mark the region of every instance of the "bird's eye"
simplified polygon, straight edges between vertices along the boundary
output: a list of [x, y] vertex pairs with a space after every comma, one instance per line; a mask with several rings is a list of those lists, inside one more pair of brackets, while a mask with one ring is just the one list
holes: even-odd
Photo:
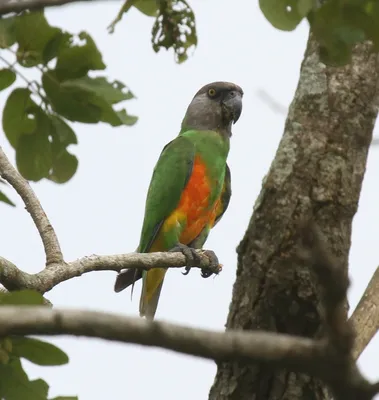
[[216, 94], [216, 90], [212, 88], [211, 87], [208, 91], [208, 95], [211, 97], [214, 97]]

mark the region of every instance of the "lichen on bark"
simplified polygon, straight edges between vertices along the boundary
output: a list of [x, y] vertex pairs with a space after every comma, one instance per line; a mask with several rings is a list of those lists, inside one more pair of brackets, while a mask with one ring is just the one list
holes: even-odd
[[[269, 171], [264, 181], [245, 235], [237, 250], [238, 256], [237, 275], [227, 322], [227, 329], [265, 330], [317, 338], [322, 332], [319, 289], [316, 280], [299, 254], [299, 227], [301, 223], [311, 220], [316, 222], [327, 241], [329, 249], [336, 258], [339, 266], [347, 273], [351, 235], [352, 221], [356, 212], [375, 120], [378, 112], [378, 93], [379, 61], [368, 42], [355, 47], [352, 64], [337, 68], [326, 66], [319, 61], [317, 42], [310, 36], [302, 65], [298, 86], [288, 114], [283, 136]], [[222, 362], [218, 364], [217, 374], [209, 395], [211, 400], [321, 400], [329, 398], [328, 392], [320, 381], [303, 374], [286, 371], [273, 371], [264, 365], [246, 365]]]

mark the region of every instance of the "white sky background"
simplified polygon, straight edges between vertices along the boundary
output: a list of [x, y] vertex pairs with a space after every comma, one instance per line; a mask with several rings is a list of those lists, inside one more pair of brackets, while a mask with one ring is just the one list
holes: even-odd
[[[217, 278], [202, 279], [197, 269], [184, 278], [178, 270], [169, 271], [164, 284], [157, 314], [158, 319], [194, 326], [223, 330], [226, 319], [236, 270], [236, 248], [245, 231], [264, 176], [268, 170], [283, 131], [285, 115], [275, 112], [256, 94], [261, 88], [286, 107], [291, 102], [297, 83], [308, 31], [307, 24], [303, 23], [295, 32], [286, 33], [274, 29], [265, 19], [254, 0], [235, 0], [233, 8], [227, 0], [191, 0], [196, 14], [199, 44], [194, 56], [182, 65], [175, 64], [172, 51], [155, 54], [151, 47], [150, 34], [153, 20], [133, 9], [117, 26], [115, 34], [108, 35], [106, 28], [117, 12], [121, 3], [114, 1], [92, 4], [80, 4], [51, 9], [46, 12], [49, 22], [73, 33], [84, 29], [91, 34], [103, 54], [108, 76], [126, 82], [139, 98], [125, 103], [128, 110], [141, 118], [133, 128], [73, 124], [80, 144], [71, 149], [79, 158], [79, 169], [73, 179], [63, 186], [45, 181], [33, 185], [59, 237], [66, 261], [92, 254], [114, 254], [134, 251], [138, 243], [143, 216], [145, 196], [154, 166], [163, 146], [177, 135], [186, 108], [196, 91], [204, 84], [218, 80], [233, 81], [245, 90], [243, 115], [234, 128], [229, 163], [231, 167], [233, 196], [228, 211], [211, 235], [206, 247], [215, 251], [225, 269]], [[50, 385], [50, 395], [78, 395], [80, 400], [125, 399], [141, 400], [149, 398], [194, 400], [206, 399], [216, 371], [214, 362], [134, 345], [117, 344], [99, 340], [63, 337], [51, 339], [70, 355], [70, 364], [60, 367], [37, 367], [25, 362], [32, 377], [44, 377]], [[377, 250], [379, 233], [379, 196], [377, 172], [379, 167], [379, 149], [373, 147], [371, 151], [359, 209], [354, 221], [353, 242], [350, 259], [350, 273], [353, 283], [350, 292], [350, 305], [354, 309], [378, 262]], [[46, 296], [58, 307], [83, 308], [121, 313], [132, 316], [138, 316], [139, 283], [132, 303], [129, 290], [116, 295], [113, 291], [115, 272], [94, 272], [61, 284]], [[44, 254], [41, 242], [33, 223], [16, 194], [8, 190], [8, 194], [17, 201], [17, 209], [1, 204], [0, 254], [28, 272], [37, 272], [44, 266]], [[361, 357], [360, 364], [366, 377], [379, 379], [378, 336]], [[0, 142], [13, 162], [14, 154], [3, 135]], [[1, 110], [9, 92], [0, 96]]]

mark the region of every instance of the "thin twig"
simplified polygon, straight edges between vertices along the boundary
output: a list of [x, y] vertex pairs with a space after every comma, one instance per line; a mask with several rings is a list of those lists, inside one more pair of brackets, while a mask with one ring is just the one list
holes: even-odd
[[[4, 58], [5, 57], [0, 56], [0, 60], [9, 67], [10, 71], [11, 70], [22, 79], [27, 83], [28, 87], [32, 85], [32, 82], [27, 79], [21, 72], [17, 70], [13, 64]], [[0, 2], [0, 6], [1, 8], [1, 4]]]
[[274, 112], [279, 114], [286, 115], [287, 113], [287, 108], [281, 104], [262, 88], [259, 88], [256, 93], [259, 98], [263, 102]]
[[[40, 97], [45, 106], [49, 105], [49, 102], [47, 98], [42, 91], [42, 88], [40, 84], [36, 81], [35, 80], [29, 81], [28, 78], [15, 68], [13, 64], [12, 64], [7, 60], [3, 57], [0, 56], [0, 60], [1, 60], [6, 64], [7, 64], [12, 71], [21, 78], [28, 84], [28, 88], [30, 88], [34, 89], [34, 93], [35, 95]], [[10, 53], [17, 58], [17, 52], [11, 48], [7, 48], [6, 50]], [[36, 67], [41, 73], [42, 74], [45, 72], [43, 68], [37, 65]], [[35, 86], [35, 88], [33, 88], [33, 83]]]
[[358, 359], [361, 354], [378, 331], [379, 329], [379, 267], [378, 267], [371, 279], [362, 297], [352, 315], [350, 321], [354, 328], [356, 335], [356, 339], [354, 345], [352, 354], [354, 359]]
[[0, 176], [6, 180], [16, 191], [20, 196], [24, 202], [27, 210], [30, 214], [39, 232], [43, 243], [46, 256], [46, 267], [57, 263], [63, 263], [63, 257], [56, 234], [39, 201], [29, 184], [12, 165], [0, 146]]
[[[23, 289], [35, 289], [43, 294], [62, 282], [89, 272], [96, 271], [120, 271], [127, 268], [143, 269], [158, 268], [183, 268], [187, 263], [185, 256], [181, 253], [161, 252], [144, 254], [142, 253], [134, 253], [102, 256], [94, 255], [88, 257], [84, 257], [69, 263], [58, 263], [54, 264], [54, 268], [45, 269], [34, 275], [23, 272], [12, 263], [4, 258], [0, 257], [0, 283], [4, 285], [8, 290]], [[193, 268], [209, 268], [209, 258], [203, 253], [203, 249], [197, 251], [200, 257], [200, 263]], [[217, 274], [219, 270], [212, 271]]]

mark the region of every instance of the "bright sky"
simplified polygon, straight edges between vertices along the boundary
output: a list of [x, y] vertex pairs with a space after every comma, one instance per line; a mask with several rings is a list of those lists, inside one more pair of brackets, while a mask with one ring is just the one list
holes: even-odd
[[[89, 31], [103, 54], [108, 76], [124, 81], [139, 98], [126, 105], [129, 111], [138, 115], [141, 120], [133, 127], [112, 128], [106, 125], [74, 125], [80, 144], [71, 150], [79, 156], [79, 169], [74, 178], [64, 186], [44, 181], [33, 186], [59, 236], [66, 261], [90, 254], [114, 254], [134, 251], [138, 243], [143, 215], [146, 192], [154, 166], [163, 146], [177, 135], [186, 108], [196, 91], [203, 85], [212, 81], [225, 80], [237, 83], [244, 89], [244, 109], [240, 121], [235, 125], [229, 158], [232, 175], [233, 196], [228, 211], [208, 240], [207, 247], [215, 251], [224, 267], [222, 274], [216, 278], [202, 279], [197, 270], [184, 277], [179, 270], [169, 271], [164, 284], [157, 313], [159, 319], [188, 325], [222, 330], [226, 320], [236, 268], [236, 247], [244, 234], [263, 178], [271, 163], [283, 131], [285, 115], [274, 111], [257, 94], [262, 89], [286, 108], [291, 102], [297, 83], [307, 36], [307, 25], [303, 24], [294, 32], [287, 33], [276, 30], [265, 20], [256, 3], [249, 0], [235, 0], [233, 8], [228, 0], [191, 0], [197, 19], [199, 45], [193, 56], [184, 65], [176, 65], [172, 52], [154, 53], [149, 42], [153, 20], [133, 9], [117, 27], [114, 35], [108, 35], [106, 28], [117, 12], [121, 3], [114, 1], [92, 4], [80, 4], [51, 9], [46, 13], [50, 23], [72, 32]], [[150, 398], [193, 400], [206, 398], [216, 371], [214, 362], [134, 345], [117, 344], [99, 340], [63, 337], [50, 339], [70, 355], [70, 364], [62, 367], [37, 367], [25, 362], [32, 377], [44, 377], [51, 386], [51, 395], [79, 395], [80, 400], [126, 399], [143, 400]], [[353, 283], [349, 295], [351, 309], [355, 307], [378, 263], [379, 211], [379, 194], [376, 171], [379, 167], [379, 148], [371, 149], [359, 210], [354, 220], [353, 241], [350, 259], [350, 273]], [[95, 272], [61, 284], [46, 296], [58, 307], [83, 308], [122, 313], [131, 316], [138, 316], [139, 284], [131, 303], [129, 290], [116, 295], [113, 291], [115, 272]], [[30, 217], [15, 194], [8, 191], [17, 202], [17, 209], [0, 204], [0, 212], [3, 228], [0, 232], [0, 254], [30, 273], [39, 271], [44, 266], [44, 253], [40, 239]], [[378, 336], [361, 357], [359, 364], [369, 379], [379, 378], [378, 356], [379, 342]], [[13, 162], [15, 155], [2, 135], [0, 143]], [[9, 90], [0, 96], [1, 110]]]

